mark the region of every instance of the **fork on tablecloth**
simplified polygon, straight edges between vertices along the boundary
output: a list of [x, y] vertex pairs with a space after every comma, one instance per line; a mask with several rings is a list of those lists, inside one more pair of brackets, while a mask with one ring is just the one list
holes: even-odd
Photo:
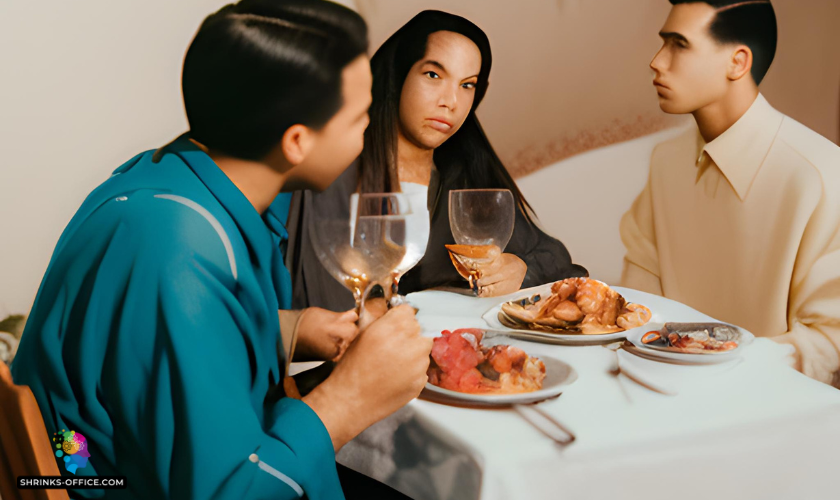
[[538, 407], [536, 402], [535, 404], [515, 404], [511, 406], [522, 418], [543, 434], [563, 446], [567, 446], [575, 441], [576, 437], [571, 431], [555, 418]]
[[623, 346], [625, 342], [617, 342], [603, 346], [614, 353], [615, 359], [613, 366], [609, 372], [616, 377], [622, 374], [639, 385], [647, 389], [664, 395], [673, 396], [677, 395], [677, 391], [669, 386], [652, 381], [648, 378], [639, 374], [635, 369], [629, 371], [627, 366], [622, 367], [618, 352]]

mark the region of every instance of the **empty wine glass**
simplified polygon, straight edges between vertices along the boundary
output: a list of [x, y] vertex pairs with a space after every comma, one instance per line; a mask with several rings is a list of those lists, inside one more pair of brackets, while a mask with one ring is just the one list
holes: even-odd
[[[358, 206], [359, 216], [387, 215], [400, 215], [405, 217], [405, 255], [399, 264], [393, 271], [392, 276], [390, 305], [395, 306], [405, 303], [405, 298], [398, 293], [400, 278], [417, 264], [425, 255], [430, 233], [430, 221], [426, 193], [422, 192], [415, 195], [404, 193], [393, 193], [389, 195], [389, 200], [396, 200], [399, 204], [372, 202], [376, 195], [372, 198], [368, 195], [361, 195], [369, 201], [355, 202], [351, 198], [351, 207]], [[353, 198], [358, 200], [359, 195], [354, 193]]]
[[[398, 292], [399, 280], [405, 273], [416, 265], [424, 256], [429, 236], [429, 217], [424, 198], [421, 207], [419, 200], [415, 200], [410, 196], [403, 193], [389, 193], [388, 195], [354, 194], [351, 200], [351, 207], [357, 207], [357, 217], [398, 215], [405, 218], [405, 234], [403, 239], [405, 248], [405, 252], [402, 259], [392, 272], [390, 277], [390, 293], [385, 294], [391, 297], [389, 303], [392, 307], [405, 303], [404, 297], [400, 296]], [[389, 286], [387, 282], [382, 286]]]
[[478, 281], [481, 277], [479, 268], [487, 262], [481, 256], [487, 254], [493, 245], [502, 252], [512, 236], [515, 218], [515, 208], [514, 197], [509, 189], [468, 189], [466, 190], [452, 190], [449, 194], [449, 217], [451, 230], [456, 244], [472, 247], [472, 258], [463, 258], [453, 254], [453, 258], [458, 259], [469, 272], [468, 281], [475, 295], [478, 295]]
[[[406, 252], [405, 243], [406, 225], [405, 216], [398, 214], [399, 196], [393, 193], [354, 195], [351, 199], [349, 215], [340, 215], [331, 207], [314, 206], [315, 221], [311, 234], [315, 251], [322, 264], [333, 277], [352, 292], [356, 303], [356, 312], [362, 317], [362, 300], [369, 288], [378, 281], [390, 281], [391, 274], [402, 260]], [[372, 209], [379, 205], [378, 213]]]

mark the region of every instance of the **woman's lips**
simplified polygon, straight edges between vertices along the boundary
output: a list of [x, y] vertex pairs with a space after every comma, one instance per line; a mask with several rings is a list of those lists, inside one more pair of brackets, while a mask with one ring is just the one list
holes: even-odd
[[429, 122], [429, 126], [434, 129], [441, 132], [449, 132], [453, 126], [450, 123], [444, 120], [436, 118], [430, 118], [426, 120]]

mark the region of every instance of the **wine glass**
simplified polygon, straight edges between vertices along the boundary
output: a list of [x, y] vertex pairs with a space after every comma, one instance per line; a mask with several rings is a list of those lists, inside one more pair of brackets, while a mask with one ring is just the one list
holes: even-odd
[[[390, 286], [391, 295], [390, 306], [394, 307], [405, 303], [405, 298], [398, 293], [400, 278], [417, 264], [425, 255], [430, 233], [430, 222], [425, 191], [414, 195], [406, 193], [392, 193], [389, 199], [398, 201], [396, 205], [392, 203], [375, 203], [376, 196], [362, 195], [362, 203], [354, 202], [351, 198], [351, 206], [357, 206], [359, 211], [358, 216], [393, 215], [400, 215], [405, 217], [405, 255], [391, 275], [392, 280]], [[354, 193], [355, 200], [360, 196]], [[368, 201], [364, 201], [366, 197]]]
[[390, 280], [390, 306], [393, 307], [405, 303], [404, 297], [400, 296], [398, 292], [399, 281], [401, 277], [421, 260], [425, 253], [429, 237], [430, 225], [429, 216], [425, 196], [422, 201], [403, 193], [389, 193], [388, 195], [354, 194], [351, 198], [351, 206], [358, 210], [357, 217], [381, 216], [389, 216], [398, 215], [405, 218], [404, 239], [405, 252], [399, 264], [395, 266], [391, 273]]
[[457, 244], [473, 247], [473, 258], [462, 258], [451, 253], [469, 272], [468, 280], [473, 293], [478, 296], [478, 279], [480, 279], [480, 267], [488, 262], [480, 257], [493, 246], [498, 247], [499, 251], [503, 251], [512, 236], [515, 218], [515, 208], [514, 197], [509, 189], [467, 189], [465, 190], [452, 190], [449, 194], [449, 216], [451, 232]]
[[[405, 216], [397, 214], [396, 210], [401, 204], [396, 193], [352, 195], [349, 214], [343, 215], [335, 211], [334, 207], [314, 205], [315, 222], [312, 227], [311, 235], [315, 252], [322, 264], [333, 277], [352, 292], [356, 303], [356, 311], [361, 317], [363, 298], [371, 286], [378, 281], [390, 280], [390, 275], [402, 260], [406, 252], [405, 243], [406, 225]], [[381, 207], [376, 214], [372, 208], [377, 205]]]

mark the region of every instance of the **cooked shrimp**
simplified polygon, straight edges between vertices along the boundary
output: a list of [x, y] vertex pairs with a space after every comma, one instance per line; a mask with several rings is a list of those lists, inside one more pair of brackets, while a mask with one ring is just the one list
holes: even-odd
[[628, 302], [617, 319], [616, 324], [626, 330], [641, 326], [647, 323], [651, 318], [651, 311], [646, 307], [642, 305]]
[[579, 284], [575, 299], [580, 310], [586, 315], [594, 314], [598, 312], [608, 298], [611, 289], [602, 283], [595, 280], [587, 279]]
[[551, 290], [553, 295], [559, 297], [560, 301], [567, 300], [571, 298], [574, 299], [578, 289], [578, 287], [585, 278], [571, 278], [554, 283]]
[[522, 350], [514, 346], [501, 345], [491, 347], [486, 354], [486, 359], [497, 372], [502, 373], [509, 372], [513, 369], [517, 370], [521, 370], [525, 362], [528, 358], [527, 354]]
[[552, 313], [555, 318], [568, 322], [580, 322], [584, 317], [584, 315], [580, 308], [573, 302], [566, 300], [564, 300], [555, 307]]

